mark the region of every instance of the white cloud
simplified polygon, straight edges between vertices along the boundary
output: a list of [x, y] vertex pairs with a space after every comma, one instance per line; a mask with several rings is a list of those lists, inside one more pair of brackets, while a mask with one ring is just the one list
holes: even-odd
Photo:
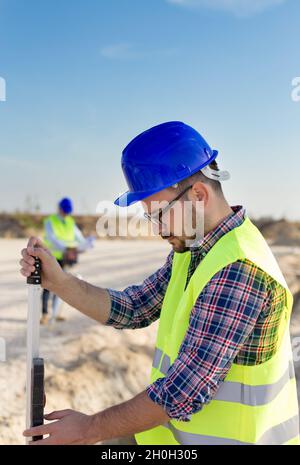
[[169, 3], [180, 6], [186, 7], [197, 8], [201, 8], [201, 7], [228, 12], [241, 17], [250, 16], [261, 12], [267, 9], [284, 3], [289, 0], [165, 0]]
[[119, 43], [111, 44], [103, 47], [100, 51], [102, 57], [112, 60], [137, 60], [150, 57], [150, 58], [162, 56], [165, 57], [169, 56], [173, 56], [179, 51], [174, 48], [167, 48], [159, 50], [144, 50], [134, 44], [125, 42], [121, 42]]

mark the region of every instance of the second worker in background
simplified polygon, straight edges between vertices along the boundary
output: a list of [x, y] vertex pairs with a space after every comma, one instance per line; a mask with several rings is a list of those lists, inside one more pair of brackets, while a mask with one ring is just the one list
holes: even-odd
[[[44, 242], [63, 269], [66, 266], [72, 266], [77, 263], [78, 252], [83, 252], [93, 246], [93, 237], [89, 237], [85, 238], [76, 224], [74, 219], [71, 215], [73, 211], [73, 204], [71, 199], [66, 197], [61, 199], [58, 205], [58, 212], [47, 217], [44, 221]], [[50, 292], [44, 288], [42, 296], [42, 313], [41, 324], [45, 325], [49, 322], [48, 304]], [[57, 313], [60, 302], [60, 298], [53, 293], [52, 302], [52, 317], [61, 322], [64, 318]]]

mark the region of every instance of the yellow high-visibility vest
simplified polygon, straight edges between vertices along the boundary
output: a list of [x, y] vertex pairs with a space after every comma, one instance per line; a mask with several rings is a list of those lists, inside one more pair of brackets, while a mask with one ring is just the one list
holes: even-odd
[[[75, 222], [73, 218], [69, 215], [65, 217], [63, 222], [55, 213], [44, 220], [44, 224], [49, 221], [50, 221], [52, 228], [56, 238], [61, 241], [65, 243], [66, 247], [76, 247], [75, 234]], [[63, 253], [61, 250], [57, 250], [53, 244], [44, 237], [44, 241], [45, 245], [49, 248], [54, 257], [60, 260], [63, 258]]]
[[277, 331], [277, 348], [273, 356], [266, 362], [256, 365], [242, 365], [233, 363], [212, 401], [191, 416], [191, 420], [186, 422], [171, 419], [165, 424], [135, 435], [138, 444], [154, 445], [203, 444], [215, 445], [272, 444], [300, 444], [297, 394], [289, 327], [293, 298], [280, 269], [267, 243], [255, 226], [247, 216], [242, 224], [221, 237], [203, 259], [192, 276], [186, 290], [185, 285], [191, 256], [190, 252], [174, 254], [171, 276], [162, 307], [155, 351], [151, 373], [151, 383], [160, 378], [165, 377], [169, 368], [177, 357], [189, 324], [190, 313], [201, 291], [214, 275], [229, 264], [241, 259], [249, 259], [285, 288], [285, 301]]

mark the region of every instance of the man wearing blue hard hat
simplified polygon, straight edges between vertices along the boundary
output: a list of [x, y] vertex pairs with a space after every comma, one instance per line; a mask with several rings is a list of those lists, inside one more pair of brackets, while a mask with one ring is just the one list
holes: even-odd
[[[84, 238], [84, 237], [71, 215], [73, 211], [73, 204], [71, 198], [63, 197], [58, 204], [58, 212], [47, 217], [44, 221], [44, 242], [47, 246], [61, 267], [63, 269], [66, 265], [73, 266], [77, 261], [77, 252], [86, 250], [92, 246], [91, 238]], [[42, 313], [41, 324], [46, 325], [49, 319], [48, 312], [49, 290], [44, 289], [42, 295]], [[60, 301], [57, 295], [53, 294], [52, 305], [52, 310], [53, 316], [57, 321], [64, 320], [61, 316], [57, 314], [57, 311]]]
[[[299, 425], [297, 395], [289, 330], [289, 323], [292, 306], [292, 295], [268, 245], [241, 205], [228, 205], [221, 183], [229, 178], [228, 172], [219, 170], [216, 160], [218, 152], [212, 149], [196, 130], [182, 122], [172, 121], [153, 127], [134, 138], [123, 151], [122, 166], [129, 190], [115, 201], [117, 205], [126, 206], [142, 200], [146, 217], [154, 224], [160, 235], [173, 246], [164, 265], [141, 284], [130, 286], [121, 291], [96, 287], [65, 274], [39, 239], [31, 238], [26, 249], [22, 250], [21, 273], [27, 277], [33, 270], [33, 255], [42, 260], [42, 285], [53, 291], [78, 310], [103, 324], [120, 329], [136, 329], [145, 327], [159, 319], [159, 325], [151, 372], [146, 388], [132, 399], [91, 415], [69, 410], [54, 412], [46, 417], [52, 423], [27, 430], [24, 435], [50, 434], [47, 438], [34, 444], [89, 444], [134, 434], [137, 444], [156, 445], [182, 445], [299, 444]], [[203, 237], [175, 232], [176, 210], [184, 209], [186, 203], [191, 206], [191, 222], [197, 225], [198, 203], [202, 205]], [[162, 202], [163, 208], [156, 207]]]

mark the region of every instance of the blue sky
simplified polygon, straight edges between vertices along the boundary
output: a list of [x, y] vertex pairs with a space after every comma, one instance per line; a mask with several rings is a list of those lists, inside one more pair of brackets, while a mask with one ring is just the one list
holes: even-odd
[[292, 79], [300, 74], [300, 2], [295, 0], [144, 0], [0, 0], [0, 76], [6, 79], [6, 102], [0, 101], [0, 210], [24, 209], [28, 195], [39, 201], [42, 211], [50, 212], [59, 197], [66, 195], [73, 197], [77, 212], [94, 212], [99, 200], [111, 200], [126, 189], [120, 166], [121, 150], [138, 133], [158, 123], [170, 120], [182, 120], [199, 130], [213, 148], [219, 149], [219, 166], [230, 171], [233, 178], [223, 187], [231, 204], [244, 204], [251, 216], [269, 215], [300, 219], [300, 156], [300, 104], [291, 99]]

